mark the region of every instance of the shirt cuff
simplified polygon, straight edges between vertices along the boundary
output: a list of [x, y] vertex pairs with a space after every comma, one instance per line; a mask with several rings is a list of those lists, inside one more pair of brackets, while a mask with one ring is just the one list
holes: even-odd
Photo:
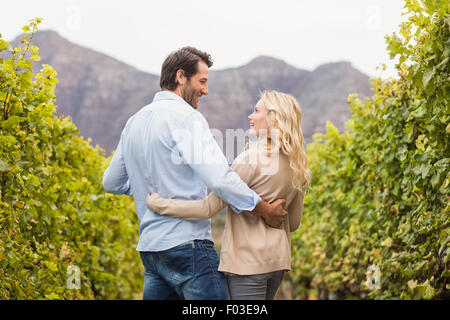
[[253, 192], [253, 201], [252, 205], [251, 205], [247, 208], [242, 208], [244, 209], [240, 210], [234, 206], [230, 204], [230, 208], [236, 213], [241, 213], [241, 211], [252, 211], [260, 201], [262, 201], [261, 197], [255, 192]]

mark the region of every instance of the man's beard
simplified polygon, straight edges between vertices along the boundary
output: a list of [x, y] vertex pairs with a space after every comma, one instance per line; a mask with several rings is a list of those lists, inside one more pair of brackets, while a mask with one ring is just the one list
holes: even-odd
[[196, 99], [198, 96], [197, 91], [191, 88], [192, 87], [187, 87], [183, 92], [183, 99], [188, 103], [195, 109], [199, 108], [198, 107], [198, 103], [197, 105]]

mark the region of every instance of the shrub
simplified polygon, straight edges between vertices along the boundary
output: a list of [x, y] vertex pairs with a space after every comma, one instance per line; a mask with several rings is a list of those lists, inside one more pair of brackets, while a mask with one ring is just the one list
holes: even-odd
[[449, 298], [449, 266], [450, 244], [449, 195], [450, 135], [449, 17], [447, 1], [406, 1], [408, 20], [400, 25], [400, 36], [394, 34], [387, 38], [387, 48], [392, 58], [399, 57], [397, 66], [399, 79], [373, 80], [375, 94], [364, 102], [350, 94], [349, 101], [352, 117], [341, 135], [331, 123], [327, 123], [327, 133], [315, 135], [313, 143], [307, 147], [313, 176], [311, 191], [305, 198], [305, 212], [301, 228], [293, 236], [293, 270], [290, 274], [290, 280], [296, 288], [297, 297], [306, 298], [318, 292], [318, 298], [328, 298], [330, 293], [340, 298], [409, 299]]
[[[39, 61], [38, 48], [30, 43], [41, 19], [34, 19], [24, 28], [23, 47], [12, 48], [10, 44], [0, 38], [0, 89], [0, 284], [0, 299], [132, 299], [141, 289], [142, 269], [139, 257], [135, 250], [137, 239], [137, 220], [134, 206], [128, 197], [111, 196], [105, 193], [102, 186], [102, 177], [109, 160], [104, 158], [105, 152], [98, 147], [94, 148], [78, 135], [78, 130], [68, 117], [56, 116], [54, 88], [57, 82], [56, 71], [46, 64], [35, 77], [32, 71], [33, 61]], [[72, 290], [69, 285], [79, 270], [81, 288]]]

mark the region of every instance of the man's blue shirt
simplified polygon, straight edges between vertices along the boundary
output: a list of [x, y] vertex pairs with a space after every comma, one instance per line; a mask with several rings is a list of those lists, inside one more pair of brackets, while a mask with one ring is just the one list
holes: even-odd
[[229, 166], [223, 153], [212, 136], [205, 118], [178, 95], [168, 91], [161, 91], [156, 94], [152, 103], [144, 107], [129, 119], [122, 133], [115, 153], [103, 177], [103, 187], [108, 193], [133, 195], [140, 224], [140, 236], [137, 251], [162, 251], [193, 239], [208, 239], [212, 241], [210, 219], [191, 221], [160, 215], [148, 209], [145, 203], [147, 192], [158, 192], [162, 197], [175, 199], [196, 200], [206, 197], [207, 187], [215, 192], [230, 205], [235, 212], [253, 209], [261, 199], [255, 192], [251, 190]]

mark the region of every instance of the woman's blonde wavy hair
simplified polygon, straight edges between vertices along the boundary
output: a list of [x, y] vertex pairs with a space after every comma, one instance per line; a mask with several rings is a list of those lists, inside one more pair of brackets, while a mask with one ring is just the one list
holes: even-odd
[[261, 93], [261, 101], [267, 112], [267, 121], [271, 129], [278, 129], [278, 133], [272, 137], [278, 141], [272, 141], [269, 145], [279, 146], [279, 151], [283, 152], [289, 159], [290, 166], [294, 172], [293, 183], [294, 188], [302, 192], [306, 192], [306, 188], [310, 183], [311, 177], [311, 173], [307, 165], [307, 156], [304, 147], [304, 140], [301, 127], [302, 121], [302, 112], [298, 102], [293, 96], [283, 93], [275, 91], [265, 91]]

